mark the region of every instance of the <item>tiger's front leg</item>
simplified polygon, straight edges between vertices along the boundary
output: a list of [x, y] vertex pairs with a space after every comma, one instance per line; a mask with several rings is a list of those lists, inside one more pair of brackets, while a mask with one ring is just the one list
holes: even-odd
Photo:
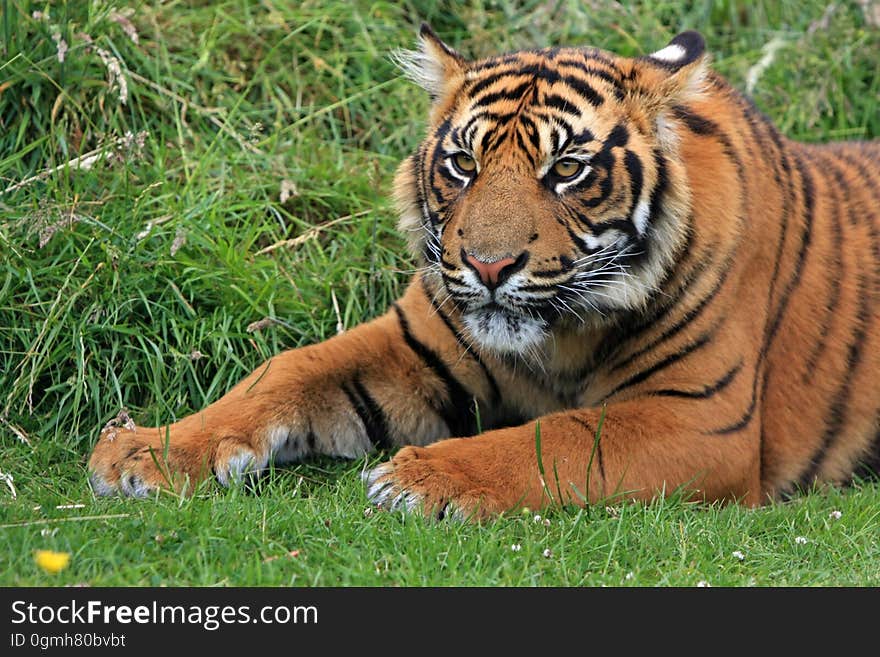
[[489, 432], [473, 438], [444, 440], [427, 447], [405, 447], [394, 458], [364, 474], [368, 497], [374, 503], [387, 508], [419, 509], [429, 516], [482, 519], [522, 507], [537, 509], [554, 502], [582, 504], [619, 499], [652, 499], [684, 486], [692, 498], [710, 501], [735, 499], [754, 505], [761, 501], [758, 437], [748, 430], [720, 439], [699, 429], [685, 402], [678, 404], [652, 397], [608, 405], [597, 443], [596, 434], [602, 412], [597, 409], [581, 409], [540, 417], [540, 451], [536, 441], [536, 422]]
[[156, 488], [192, 489], [195, 484], [212, 474], [224, 485], [245, 475], [263, 470], [272, 458], [277, 462], [292, 461], [319, 454], [355, 458], [377, 448], [429, 443], [460, 429], [461, 419], [470, 416], [473, 397], [486, 398], [485, 383], [470, 361], [461, 358], [456, 341], [436, 315], [430, 312], [430, 303], [419, 289], [412, 287], [389, 314], [319, 344], [282, 353], [263, 364], [219, 400], [197, 413], [164, 427], [109, 427], [102, 432], [89, 462], [93, 490], [100, 495], [120, 494], [143, 497]]

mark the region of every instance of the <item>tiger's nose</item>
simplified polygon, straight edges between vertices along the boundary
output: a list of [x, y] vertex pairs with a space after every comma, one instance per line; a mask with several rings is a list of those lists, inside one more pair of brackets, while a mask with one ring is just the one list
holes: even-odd
[[476, 272], [482, 282], [489, 290], [493, 290], [499, 286], [512, 275], [523, 268], [528, 258], [528, 252], [521, 253], [517, 258], [507, 257], [489, 262], [484, 261], [462, 250], [462, 260]]

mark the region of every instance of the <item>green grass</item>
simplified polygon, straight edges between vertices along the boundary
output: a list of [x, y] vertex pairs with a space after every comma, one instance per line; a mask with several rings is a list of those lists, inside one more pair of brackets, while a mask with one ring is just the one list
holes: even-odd
[[[878, 136], [880, 29], [867, 23], [856, 3], [838, 3], [830, 15], [820, 2], [653, 2], [630, 8], [579, 2], [299, 2], [131, 3], [132, 11], [113, 15], [109, 2], [52, 3], [48, 20], [32, 16], [45, 5], [0, 0], [0, 471], [12, 476], [16, 495], [0, 480], [0, 584], [185, 585], [601, 585], [880, 585], [880, 491], [874, 486], [818, 491], [787, 504], [752, 510], [736, 507], [696, 507], [673, 499], [649, 505], [548, 511], [549, 527], [524, 513], [482, 525], [429, 524], [396, 514], [366, 513], [359, 463], [324, 461], [273, 471], [254, 492], [207, 485], [195, 498], [140, 501], [92, 498], [84, 465], [99, 428], [125, 406], [142, 425], [181, 417], [214, 400], [274, 351], [324, 339], [383, 311], [404, 286], [413, 264], [406, 255], [388, 198], [394, 167], [420, 139], [427, 100], [395, 72], [387, 53], [413, 44], [418, 21], [428, 19], [443, 37], [471, 55], [549, 44], [591, 44], [631, 55], [662, 47], [679, 29], [698, 28], [706, 37], [717, 68], [742, 89], [765, 44], [779, 38], [783, 47], [753, 88], [757, 102], [789, 136], [810, 141]], [[54, 577], [39, 571], [31, 553], [40, 547], [72, 552], [71, 567]], [[123, 104], [119, 82], [108, 78], [110, 57], [118, 61], [129, 92]], [[96, 150], [100, 157], [87, 169], [66, 164]], [[247, 327], [265, 317], [277, 320], [250, 332]], [[299, 236], [298, 245], [259, 252]], [[61, 38], [69, 46], [62, 63], [57, 56]], [[137, 44], [125, 33], [128, 21], [138, 32]]]

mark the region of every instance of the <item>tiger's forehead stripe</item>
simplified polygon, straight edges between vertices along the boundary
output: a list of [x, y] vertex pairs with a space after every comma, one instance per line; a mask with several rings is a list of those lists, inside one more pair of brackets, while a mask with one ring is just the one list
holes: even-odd
[[[518, 100], [531, 89], [537, 89], [537, 83], [541, 82], [549, 88], [561, 84], [586, 103], [594, 107], [600, 107], [605, 101], [605, 96], [583, 77], [561, 72], [542, 63], [515, 68], [495, 76], [490, 84], [478, 83], [479, 91], [465, 88], [464, 95], [469, 101], [469, 106], [472, 110], [490, 105], [500, 100]], [[550, 93], [545, 87], [544, 93]]]
[[527, 51], [485, 60], [472, 65], [467, 74], [469, 84], [464, 87], [463, 92], [473, 98], [506, 78], [514, 76], [529, 76], [535, 79], [543, 79], [550, 83], [562, 79], [597, 107], [604, 99], [596, 90], [589, 86], [583, 78], [588, 75], [599, 80], [609, 87], [616, 98], [621, 101], [625, 94], [624, 84], [629, 78], [613, 60], [600, 51], [592, 49], [547, 49], [535, 51]]
[[[581, 146], [595, 138], [593, 133], [583, 125], [585, 108], [602, 108], [609, 96], [620, 100], [624, 95], [623, 86], [627, 76], [615, 62], [600, 51], [589, 49], [549, 49], [534, 51], [525, 51], [486, 60], [470, 65], [463, 88], [459, 92], [460, 111], [465, 124], [453, 128], [449, 135], [448, 146], [484, 156], [500, 147], [507, 139], [513, 139], [531, 166], [540, 168], [543, 157], [556, 157], [570, 145]], [[547, 147], [540, 148], [543, 140]]]

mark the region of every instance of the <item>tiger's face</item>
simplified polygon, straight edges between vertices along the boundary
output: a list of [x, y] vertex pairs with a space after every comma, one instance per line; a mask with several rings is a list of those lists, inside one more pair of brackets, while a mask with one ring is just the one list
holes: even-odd
[[596, 325], [615, 313], [644, 305], [658, 285], [685, 237], [688, 206], [687, 182], [679, 158], [670, 111], [678, 94], [692, 93], [703, 45], [684, 35], [650, 58], [630, 60], [592, 49], [567, 48], [525, 51], [469, 63], [423, 26], [421, 51], [400, 58], [405, 71], [429, 90], [434, 100], [428, 134], [418, 150], [401, 165], [396, 180], [396, 194], [401, 213], [401, 225], [418, 257], [425, 263], [425, 279], [441, 304], [451, 301], [472, 343], [502, 353], [527, 353], [539, 346], [554, 329]]

